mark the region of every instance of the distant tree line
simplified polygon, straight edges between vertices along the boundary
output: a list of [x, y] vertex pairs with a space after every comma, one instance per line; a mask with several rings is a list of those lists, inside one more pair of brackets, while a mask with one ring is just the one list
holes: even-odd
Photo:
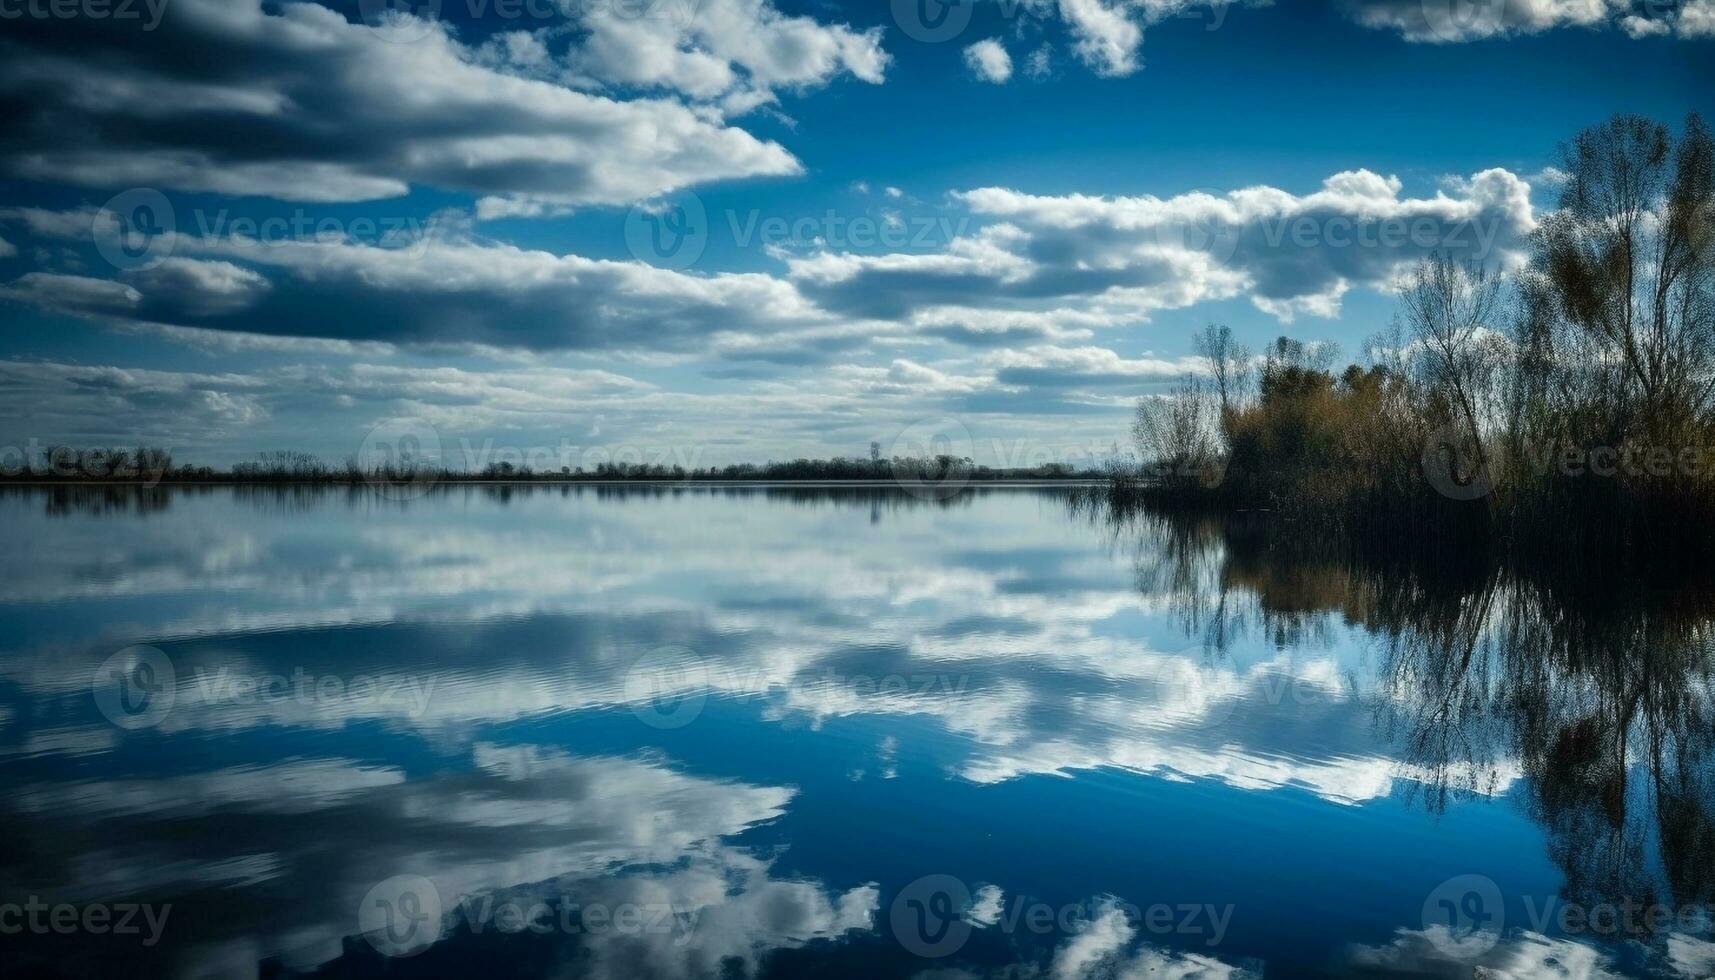
[[1106, 470], [1079, 469], [1063, 463], [1047, 463], [1039, 466], [999, 468], [974, 463], [970, 458], [945, 454], [924, 457], [800, 459], [696, 468], [641, 463], [605, 462], [588, 469], [581, 467], [542, 469], [502, 461], [474, 470], [448, 468], [429, 461], [400, 461], [365, 463], [354, 457], [341, 464], [330, 464], [313, 454], [292, 450], [266, 451], [225, 471], [205, 466], [175, 465], [167, 450], [49, 447], [34, 458], [0, 469], [0, 483], [283, 483], [361, 484], [370, 483], [498, 482], [547, 482], [572, 480], [588, 482], [755, 481], [805, 482], [824, 481], [903, 481], [935, 485], [1006, 480], [1088, 480], [1105, 478]]
[[1509, 271], [1436, 254], [1420, 263], [1402, 288], [1395, 322], [1368, 342], [1362, 363], [1337, 369], [1335, 348], [1280, 337], [1259, 354], [1240, 347], [1225, 326], [1210, 325], [1195, 340], [1207, 368], [1166, 396], [1141, 399], [1132, 430], [1146, 467], [1116, 477], [1111, 492], [1168, 504], [1254, 510], [1355, 527], [1445, 530], [1457, 525], [1516, 541], [1572, 535], [1621, 543], [1686, 535], [1715, 544], [1715, 145], [1702, 119], [1692, 114], [1677, 139], [1660, 123], [1623, 115], [1581, 133], [1563, 148], [1566, 178], [1557, 209], [1543, 218], [1528, 242], [1528, 264]]

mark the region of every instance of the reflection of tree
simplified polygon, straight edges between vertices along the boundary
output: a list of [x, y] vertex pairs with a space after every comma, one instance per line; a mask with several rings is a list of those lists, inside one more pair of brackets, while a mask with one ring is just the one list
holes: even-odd
[[1085, 503], [1137, 551], [1138, 587], [1174, 610], [1186, 631], [1221, 649], [1251, 629], [1280, 647], [1315, 639], [1336, 614], [1371, 633], [1378, 651], [1374, 717], [1382, 735], [1399, 743], [1424, 804], [1437, 812], [1459, 793], [1494, 794], [1516, 774], [1524, 776], [1523, 806], [1546, 831], [1550, 856], [1566, 875], [1565, 899], [1588, 907], [1631, 900], [1643, 906], [1708, 904], [1715, 896], [1715, 583], [1709, 576], [1680, 576], [1670, 583], [1589, 566], [1554, 569], [1513, 567], [1494, 555], [1438, 552], [1377, 556], [1347, 542], [1294, 540], [1290, 532], [1212, 518], [1137, 514]]
[[[1519, 759], [1533, 786], [1532, 813], [1548, 827], [1555, 859], [1567, 873], [1569, 897], [1586, 903], [1626, 896], [1683, 904], [1715, 898], [1715, 786], [1708, 777], [1715, 731], [1710, 624], [1715, 611], [1706, 582], [1683, 584], [1664, 594], [1635, 579], [1581, 583], [1576, 592], [1539, 586], [1519, 589], [1495, 630], [1518, 690], [1515, 711]], [[1663, 882], [1652, 881], [1651, 851], [1658, 851]]]
[[4, 492], [33, 496], [40, 494], [44, 502], [44, 511], [49, 517], [123, 515], [132, 513], [146, 515], [167, 510], [171, 499], [171, 492], [162, 488], [116, 485], [59, 485], [43, 488], [9, 488]]

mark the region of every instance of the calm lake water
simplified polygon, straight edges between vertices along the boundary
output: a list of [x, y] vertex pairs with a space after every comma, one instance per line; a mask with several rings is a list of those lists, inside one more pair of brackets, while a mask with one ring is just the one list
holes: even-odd
[[868, 490], [450, 488], [406, 500], [342, 491], [8, 492], [0, 497], [11, 557], [0, 569], [0, 973], [82, 976], [1003, 977], [1085, 978], [1364, 975], [1709, 977], [1715, 969], [1708, 905], [1715, 880], [1715, 697], [1709, 639], [1715, 595], [1700, 586], [1579, 588], [1520, 582], [1482, 566], [1362, 567], [1271, 547], [1241, 526], [1119, 519], [1053, 490], [988, 489], [940, 501]]

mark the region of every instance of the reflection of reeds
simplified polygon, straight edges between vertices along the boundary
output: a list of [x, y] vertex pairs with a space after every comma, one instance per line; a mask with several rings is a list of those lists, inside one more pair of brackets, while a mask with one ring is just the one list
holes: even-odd
[[492, 463], [474, 470], [427, 463], [348, 461], [334, 466], [311, 454], [297, 451], [268, 451], [223, 471], [206, 466], [176, 465], [165, 451], [55, 448], [11, 472], [0, 473], [0, 484], [288, 484], [321, 485], [471, 483], [681, 483], [685, 482], [788, 483], [840, 482], [956, 489], [967, 484], [1012, 481], [1093, 481], [1106, 479], [1106, 472], [1053, 463], [1032, 467], [992, 467], [973, 463], [970, 458], [946, 456], [864, 460], [835, 457], [693, 469], [655, 464], [602, 463], [592, 468], [534, 469], [509, 463]]
[[1715, 900], [1715, 573], [1649, 572], [1633, 567], [1529, 561], [1494, 547], [1401, 550], [1272, 519], [1223, 520], [1110, 502], [1099, 490], [1077, 494], [1069, 506], [1137, 554], [1138, 588], [1176, 609], [1187, 632], [1222, 648], [1253, 630], [1275, 645], [1311, 642], [1336, 616], [1371, 633], [1378, 658], [1373, 718], [1380, 734], [1401, 745], [1417, 798], [1437, 812], [1464, 794], [1492, 795], [1517, 772], [1523, 775], [1521, 804], [1547, 832], [1550, 854], [1566, 875], [1566, 899], [1588, 905], [1625, 900], [1683, 906]]
[[[934, 494], [917, 493], [891, 484], [800, 484], [661, 482], [558, 482], [448, 481], [423, 484], [404, 496], [389, 490], [409, 483], [362, 480], [353, 482], [203, 483], [149, 487], [129, 484], [72, 484], [0, 486], [0, 492], [41, 499], [48, 516], [146, 514], [167, 510], [178, 497], [223, 494], [261, 510], [283, 513], [307, 513], [337, 501], [349, 507], [407, 510], [419, 499], [429, 506], [450, 496], [480, 494], [482, 499], [502, 503], [548, 494], [571, 498], [590, 495], [599, 500], [665, 499], [682, 495], [711, 495], [729, 498], [758, 497], [795, 506], [869, 510], [872, 522], [885, 513], [925, 508], [950, 509], [967, 508], [981, 495], [1015, 490], [1007, 484], [973, 484]], [[1031, 486], [1027, 492], [1059, 499], [1074, 491], [1070, 487]]]

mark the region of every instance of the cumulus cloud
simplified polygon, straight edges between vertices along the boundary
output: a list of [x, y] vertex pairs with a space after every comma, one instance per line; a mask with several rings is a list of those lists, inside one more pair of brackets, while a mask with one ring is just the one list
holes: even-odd
[[1044, 44], [1033, 52], [1027, 57], [1024, 71], [1027, 78], [1033, 81], [1040, 82], [1049, 78], [1053, 70], [1053, 49], [1051, 44]]
[[1134, 390], [1143, 383], [1169, 380], [1189, 374], [1206, 372], [1206, 366], [1200, 358], [1161, 359], [1157, 358], [1124, 359], [1111, 350], [1095, 347], [1061, 348], [1047, 345], [1000, 352], [991, 361], [997, 368], [995, 376], [1000, 383], [1046, 388], [1118, 386]]
[[18, 253], [17, 247], [12, 244], [3, 238], [0, 238], [0, 259], [15, 257]]
[[1246, 970], [1210, 956], [1164, 950], [1145, 943], [1134, 943], [1137, 931], [1115, 898], [1105, 897], [1097, 900], [1095, 915], [1083, 930], [1071, 937], [1056, 950], [1049, 968], [1050, 980], [1096, 980], [1100, 978], [1186, 980], [1248, 980], [1255, 975]]
[[[835, 892], [813, 880], [774, 878], [769, 863], [719, 840], [784, 814], [792, 790], [698, 778], [646, 760], [575, 757], [550, 747], [477, 743], [460, 771], [409, 779], [399, 769], [339, 759], [308, 759], [187, 774], [160, 780], [63, 781], [22, 786], [5, 807], [11, 820], [31, 827], [38, 849], [27, 867], [8, 867], [9, 880], [48, 894], [102, 899], [147, 892], [172, 896], [174, 914], [200, 926], [172, 946], [178, 971], [200, 975], [254, 975], [258, 959], [274, 956], [303, 971], [341, 956], [357, 922], [353, 912], [375, 884], [403, 872], [427, 878], [438, 894], [448, 930], [489, 902], [671, 905], [679, 914], [675, 932], [590, 935], [581, 950], [586, 976], [623, 977], [648, 964], [653, 977], [699, 976], [712, 964], [753, 963], [763, 952], [870, 927], [878, 896], [872, 885]], [[126, 848], [90, 851], [88, 841], [122, 838]], [[642, 873], [616, 873], [626, 866], [654, 866]], [[233, 904], [235, 893], [254, 900]]]
[[696, 0], [692, 3], [668, 2], [641, 17], [616, 16], [603, 4], [580, 4], [579, 26], [588, 34], [567, 53], [568, 69], [604, 84], [664, 87], [698, 100], [718, 101], [725, 110], [741, 112], [773, 100], [776, 88], [802, 88], [823, 84], [843, 71], [867, 83], [882, 83], [890, 58], [881, 47], [881, 28], [858, 31], [844, 25], [824, 25], [808, 17], [782, 15], [769, 0]]
[[1336, 174], [1307, 196], [1259, 185], [1222, 194], [1196, 192], [1170, 197], [1038, 196], [995, 186], [956, 194], [972, 211], [995, 221], [938, 253], [873, 255], [821, 253], [789, 260], [788, 276], [809, 297], [835, 312], [882, 318], [905, 317], [921, 311], [971, 308], [1037, 312], [1076, 299], [1082, 309], [1116, 323], [1141, 321], [1154, 311], [1240, 295], [1284, 321], [1300, 315], [1337, 316], [1342, 295], [1355, 286], [1388, 289], [1402, 271], [1434, 251], [1510, 267], [1522, 260], [1522, 239], [1535, 227], [1529, 184], [1498, 168], [1451, 181], [1432, 197], [1404, 197], [1402, 181], [1363, 170]]
[[1656, 7], [1646, 16], [1633, 12], [1633, 5], [1625, 0], [1490, 0], [1474, 3], [1461, 0], [1352, 0], [1347, 4], [1350, 15], [1362, 26], [1396, 32], [1409, 41], [1431, 43], [1457, 43], [1540, 33], [1561, 28], [1603, 29], [1615, 26], [1634, 40], [1676, 34], [1684, 39], [1715, 35], [1715, 0], [1690, 0], [1677, 9]]
[[[995, 186], [953, 195], [984, 224], [937, 250], [889, 253], [779, 250], [785, 275], [762, 272], [702, 274], [519, 247], [475, 238], [459, 227], [430, 227], [409, 240], [376, 242], [330, 237], [261, 241], [236, 234], [170, 234], [159, 240], [165, 259], [110, 278], [35, 271], [0, 287], [0, 297], [52, 311], [163, 331], [188, 329], [344, 344], [459, 345], [518, 350], [720, 355], [732, 359], [808, 364], [859, 347], [914, 337], [978, 347], [1069, 346], [1099, 331], [1145, 322], [1155, 312], [1240, 296], [1279, 319], [1338, 316], [1344, 295], [1354, 288], [1386, 290], [1413, 264], [1434, 250], [1509, 268], [1522, 260], [1521, 242], [1536, 224], [1527, 182], [1498, 168], [1447, 181], [1433, 196], [1406, 196], [1401, 180], [1362, 170], [1332, 175], [1316, 191], [1302, 195], [1264, 186], [1162, 197], [1041, 196]], [[42, 239], [89, 245], [115, 223], [100, 209], [16, 209], [0, 213], [0, 222]], [[1138, 375], [1138, 367], [1109, 365], [1084, 377], [1092, 384]]]
[[105, 316], [133, 313], [142, 303], [142, 294], [134, 288], [119, 282], [82, 276], [40, 272], [30, 272], [11, 283], [0, 287], [0, 299], [29, 304], [46, 310], [77, 315]]
[[[1146, 29], [1173, 18], [1195, 15], [1207, 15], [1217, 27], [1235, 0], [1060, 0], [1054, 7], [1072, 39], [1072, 49], [1077, 58], [1098, 75], [1106, 77], [1121, 77], [1133, 74], [1142, 68], [1141, 51]], [[1047, 72], [1050, 49], [1045, 46], [1032, 56], [1031, 72], [1033, 77]], [[1045, 10], [1049, 4], [1038, 2], [1037, 7]]]
[[1422, 930], [1400, 929], [1391, 943], [1379, 946], [1356, 946], [1351, 950], [1349, 962], [1361, 971], [1452, 980], [1480, 975], [1525, 980], [1572, 977], [1582, 980], [1617, 980], [1622, 974], [1615, 971], [1610, 957], [1595, 947], [1572, 939], [1552, 939], [1526, 930], [1503, 938], [1487, 934], [1457, 935], [1444, 926], [1434, 925]]
[[1005, 48], [998, 41], [991, 39], [985, 39], [969, 46], [965, 49], [964, 56], [967, 67], [978, 79], [997, 84], [1003, 84], [1011, 78], [1013, 70], [1012, 60]]
[[[157, 31], [139, 32], [115, 21], [28, 19], [14, 22], [0, 41], [0, 108], [11, 122], [0, 142], [0, 169], [9, 176], [97, 187], [145, 186], [301, 201], [352, 201], [401, 196], [415, 185], [570, 205], [628, 202], [705, 181], [800, 172], [791, 153], [671, 98], [620, 99], [490, 64], [437, 23], [413, 44], [391, 43], [383, 34], [316, 3], [290, 3], [265, 9], [261, 0], [174, 0]], [[885, 59], [850, 31], [819, 42], [816, 25], [772, 14], [756, 2], [729, 1], [709, 7], [736, 25], [766, 25], [753, 53], [736, 53], [754, 78], [773, 83], [808, 84], [842, 66], [875, 80]]]
[[7, 360], [0, 362], [0, 384], [9, 413], [15, 420], [11, 435], [21, 440], [33, 437], [75, 437], [82, 443], [128, 444], [143, 439], [154, 445], [186, 445], [209, 440], [266, 419], [270, 413], [260, 396], [270, 386], [263, 378], [236, 372], [195, 372]]
[[[258, 334], [362, 342], [479, 344], [532, 349], [704, 351], [726, 334], [769, 335], [791, 327], [828, 323], [832, 319], [801, 298], [791, 284], [764, 274], [691, 275], [634, 262], [587, 259], [433, 233], [401, 247], [330, 238], [263, 240], [232, 235], [213, 237], [177, 234], [162, 239], [163, 260], [113, 281], [33, 272], [0, 289], [0, 296], [75, 315], [120, 316], [134, 322]], [[80, 240], [105, 225], [85, 210], [66, 217], [38, 211], [28, 216], [36, 228]]]

